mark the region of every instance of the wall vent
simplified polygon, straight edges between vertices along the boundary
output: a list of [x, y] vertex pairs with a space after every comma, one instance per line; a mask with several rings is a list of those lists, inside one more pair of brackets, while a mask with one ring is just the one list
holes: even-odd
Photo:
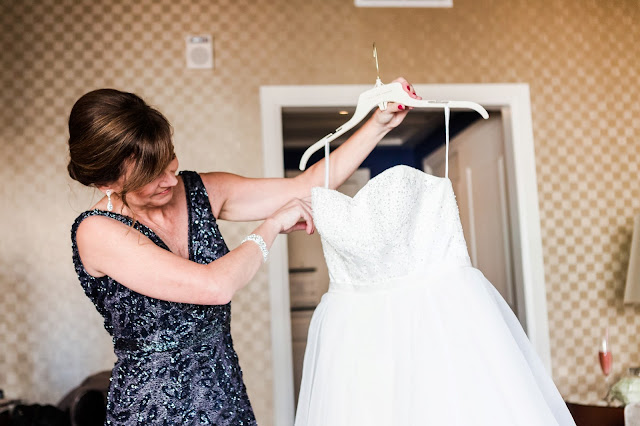
[[453, 7], [453, 0], [355, 0], [355, 7], [403, 7], [424, 8], [428, 7], [433, 8], [448, 8]]

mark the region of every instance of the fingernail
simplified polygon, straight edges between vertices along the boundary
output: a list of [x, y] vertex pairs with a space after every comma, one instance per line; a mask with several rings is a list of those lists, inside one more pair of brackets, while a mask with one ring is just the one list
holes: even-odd
[[404, 106], [403, 105], [399, 105], [398, 108], [400, 110], [404, 110]]
[[408, 85], [406, 86], [408, 91], [411, 92], [411, 87]]

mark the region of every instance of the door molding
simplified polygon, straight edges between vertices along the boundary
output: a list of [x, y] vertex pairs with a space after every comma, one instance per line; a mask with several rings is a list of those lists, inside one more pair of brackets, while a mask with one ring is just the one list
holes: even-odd
[[[514, 84], [414, 84], [415, 90], [425, 99], [440, 99], [470, 101], [478, 103], [488, 110], [500, 110], [510, 118], [511, 125], [505, 134], [505, 148], [512, 157], [517, 201], [517, 206], [520, 259], [518, 267], [522, 270], [524, 302], [526, 313], [526, 332], [547, 370], [551, 374], [551, 362], [542, 246], [529, 89], [528, 84], [518, 83]], [[277, 238], [271, 249], [268, 274], [271, 309], [271, 328], [273, 365], [274, 425], [291, 426], [294, 418], [293, 371], [289, 294], [288, 266], [286, 238]], [[282, 125], [282, 108], [287, 107], [339, 106], [355, 106], [360, 93], [370, 89], [371, 85], [315, 85], [311, 86], [264, 86], [260, 88], [264, 171], [264, 177], [284, 177]], [[326, 129], [328, 133], [335, 129]]]

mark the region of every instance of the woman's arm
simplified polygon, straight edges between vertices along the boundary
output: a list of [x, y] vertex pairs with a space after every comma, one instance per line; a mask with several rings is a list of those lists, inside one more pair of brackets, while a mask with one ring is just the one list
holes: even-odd
[[[249, 240], [210, 264], [204, 265], [182, 258], [158, 246], [138, 231], [118, 221], [102, 216], [91, 216], [82, 221], [77, 230], [76, 241], [82, 263], [87, 273], [96, 277], [109, 276], [130, 289], [144, 295], [158, 299], [184, 303], [211, 305], [228, 303], [237, 290], [243, 287], [253, 278], [263, 261], [262, 253], [258, 245]], [[286, 205], [256, 228], [252, 233], [261, 235], [269, 249], [278, 234], [303, 229], [308, 233], [314, 232], [309, 203], [304, 201], [294, 200]]]
[[[215, 216], [222, 219], [234, 221], [248, 221], [261, 220], [269, 216], [281, 206], [291, 199], [309, 197], [312, 187], [324, 185], [324, 162], [327, 160], [323, 159], [310, 167], [303, 173], [294, 178], [245, 178], [234, 174], [217, 172], [201, 174], [204, 183], [210, 194], [216, 194], [210, 199]], [[344, 143], [331, 154], [330, 159], [331, 174], [330, 179], [330, 188], [336, 188], [349, 178], [388, 132], [400, 124], [408, 112], [407, 108], [398, 104], [390, 103], [385, 111], [377, 109], [369, 120]], [[399, 78], [394, 81], [401, 82], [406, 91], [413, 97], [420, 99], [405, 79]]]

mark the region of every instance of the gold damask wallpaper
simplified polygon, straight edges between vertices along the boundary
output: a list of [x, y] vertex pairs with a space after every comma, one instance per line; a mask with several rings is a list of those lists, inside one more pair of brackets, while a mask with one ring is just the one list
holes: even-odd
[[[111, 367], [115, 358], [98, 314], [81, 290], [72, 268], [69, 228], [76, 215], [91, 206], [97, 195], [71, 182], [66, 173], [66, 119], [75, 100], [89, 90], [106, 86], [136, 92], [164, 112], [174, 125], [176, 149], [183, 169], [223, 170], [251, 176], [261, 176], [262, 162], [259, 86], [266, 85], [363, 84], [373, 83], [371, 43], [377, 43], [385, 83], [400, 75], [417, 84], [521, 82], [530, 84], [554, 379], [565, 398], [580, 401], [597, 400], [602, 380], [597, 362], [597, 345], [601, 327], [609, 322], [616, 374], [640, 363], [640, 308], [621, 304], [633, 216], [640, 210], [640, 72], [637, 60], [640, 55], [640, 3], [636, 0], [455, 0], [451, 9], [356, 8], [352, 0], [213, 0], [175, 1], [1, 0], [0, 5], [1, 40], [0, 181], [0, 386], [7, 396], [38, 402], [54, 403], [89, 374]], [[258, 420], [263, 426], [272, 424], [272, 387], [269, 300], [265, 268], [234, 300], [232, 331]], [[214, 36], [215, 66], [213, 70], [185, 69], [184, 36], [204, 32]], [[233, 248], [253, 225], [222, 223], [222, 231]]]

